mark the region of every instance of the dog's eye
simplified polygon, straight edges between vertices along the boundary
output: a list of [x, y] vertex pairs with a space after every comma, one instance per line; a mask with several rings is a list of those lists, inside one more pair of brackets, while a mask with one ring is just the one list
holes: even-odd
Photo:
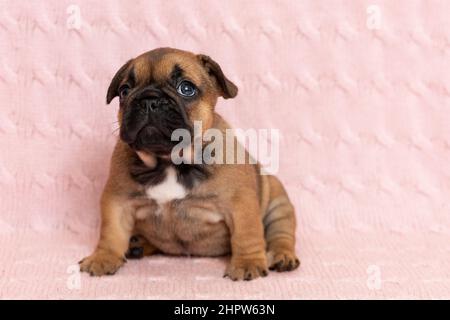
[[119, 95], [121, 99], [125, 98], [129, 93], [129, 92], [131, 89], [128, 85], [124, 85], [119, 88]]
[[185, 80], [180, 83], [177, 88], [177, 92], [181, 95], [187, 97], [191, 97], [195, 95], [197, 91], [195, 85], [190, 82]]

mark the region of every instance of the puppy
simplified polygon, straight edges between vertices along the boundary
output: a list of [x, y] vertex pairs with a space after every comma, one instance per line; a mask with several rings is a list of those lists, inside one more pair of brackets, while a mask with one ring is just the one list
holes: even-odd
[[[120, 128], [120, 136], [113, 152], [108, 179], [101, 198], [101, 227], [100, 238], [94, 253], [80, 261], [80, 270], [96, 276], [114, 273], [126, 262], [126, 258], [138, 258], [159, 252], [174, 255], [217, 256], [232, 254], [224, 275], [233, 280], [249, 280], [268, 275], [268, 270], [289, 271], [300, 266], [295, 251], [295, 231], [296, 223], [294, 209], [281, 183], [275, 176], [261, 175], [259, 165], [247, 160], [244, 164], [194, 163], [175, 164], [172, 160], [171, 153], [176, 143], [170, 138], [175, 130], [184, 129], [192, 133], [194, 121], [201, 121], [201, 134], [212, 128], [224, 133], [230, 126], [214, 111], [218, 96], [228, 99], [236, 97], [238, 89], [224, 74], [218, 64], [208, 56], [169, 48], [159, 48], [143, 54], [129, 61], [119, 69], [108, 88], [106, 100], [108, 104], [118, 95], [120, 102], [118, 117]], [[192, 159], [192, 153], [184, 151], [182, 157]], [[206, 148], [209, 142], [203, 142], [200, 148]], [[251, 157], [245, 152], [245, 160]], [[218, 150], [216, 155], [227, 151]]]

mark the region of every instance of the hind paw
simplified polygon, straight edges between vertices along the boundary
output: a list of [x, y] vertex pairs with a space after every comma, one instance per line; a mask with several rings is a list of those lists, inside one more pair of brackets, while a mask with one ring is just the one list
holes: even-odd
[[296, 256], [294, 252], [288, 251], [268, 251], [269, 269], [274, 270], [280, 272], [291, 271], [299, 267], [300, 261]]
[[147, 239], [140, 235], [135, 235], [130, 238], [129, 245], [129, 247], [125, 255], [127, 259], [139, 259], [153, 254], [157, 252], [157, 249], [147, 241]]

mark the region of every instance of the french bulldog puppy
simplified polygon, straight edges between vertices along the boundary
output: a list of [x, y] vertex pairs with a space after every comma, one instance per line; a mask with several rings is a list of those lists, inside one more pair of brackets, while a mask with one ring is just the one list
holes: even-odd
[[[143, 54], [129, 61], [118, 70], [109, 87], [106, 100], [108, 104], [117, 96], [121, 102], [118, 114], [120, 134], [112, 156], [109, 177], [101, 198], [101, 225], [100, 238], [94, 253], [80, 261], [80, 270], [96, 276], [113, 274], [126, 262], [126, 258], [138, 258], [156, 253], [175, 255], [212, 256], [232, 255], [223, 275], [233, 280], [249, 280], [268, 275], [268, 269], [279, 271], [290, 271], [300, 266], [295, 251], [295, 234], [296, 222], [294, 209], [280, 181], [274, 175], [261, 175], [259, 164], [249, 161], [238, 164], [174, 163], [170, 154], [178, 141], [172, 141], [172, 133], [179, 128], [192, 132], [194, 122], [201, 122], [201, 134], [212, 128], [224, 133], [230, 126], [214, 111], [218, 96], [229, 100], [237, 95], [238, 89], [224, 74], [219, 65], [208, 56], [170, 48], [159, 48]], [[192, 152], [181, 151], [182, 157], [192, 160]], [[201, 148], [207, 147], [209, 142], [203, 140]], [[251, 158], [244, 149], [246, 161]], [[237, 148], [244, 148], [236, 142]], [[216, 156], [224, 151], [218, 150]]]

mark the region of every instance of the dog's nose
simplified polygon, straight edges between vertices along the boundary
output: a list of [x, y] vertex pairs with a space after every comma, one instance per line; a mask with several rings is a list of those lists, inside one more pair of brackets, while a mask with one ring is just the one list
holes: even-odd
[[151, 112], [157, 112], [160, 104], [158, 103], [158, 99], [145, 99], [143, 102], [147, 110]]
[[167, 104], [167, 100], [163, 98], [146, 98], [142, 100], [142, 104], [148, 112], [158, 112], [164, 110]]

